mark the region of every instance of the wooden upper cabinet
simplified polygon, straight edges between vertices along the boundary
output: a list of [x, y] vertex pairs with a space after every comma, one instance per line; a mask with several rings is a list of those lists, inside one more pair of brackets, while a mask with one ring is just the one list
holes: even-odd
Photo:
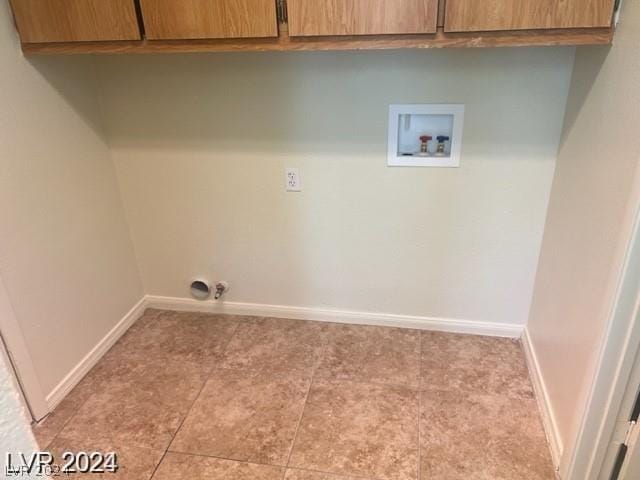
[[146, 37], [151, 40], [172, 39], [200, 39], [278, 37], [278, 30], [275, 0], [140, 0], [145, 27]]
[[141, 36], [133, 0], [10, 0], [22, 43], [75, 42], [82, 41], [139, 40]]
[[376, 35], [383, 34], [412, 34], [435, 33], [438, 13], [438, 0], [288, 0], [288, 11], [289, 35], [294, 36]]
[[445, 31], [451, 32], [538, 29], [585, 28], [611, 26], [614, 5], [614, 0], [446, 0]]

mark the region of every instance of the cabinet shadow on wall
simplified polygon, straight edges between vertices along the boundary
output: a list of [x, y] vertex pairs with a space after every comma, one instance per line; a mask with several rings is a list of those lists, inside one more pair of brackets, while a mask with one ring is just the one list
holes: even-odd
[[[463, 149], [473, 148], [474, 154], [515, 158], [522, 152], [547, 155], [547, 143], [560, 131], [557, 114], [570, 67], [571, 52], [569, 48], [545, 49], [506, 49], [399, 50], [384, 51], [233, 53], [95, 57], [108, 140], [114, 148], [151, 148], [229, 152], [242, 154], [287, 153], [297, 154], [386, 155], [388, 108], [393, 103], [463, 103], [469, 106]], [[542, 114], [554, 120], [540, 123]], [[510, 151], [505, 151], [501, 145], [510, 145]]]
[[97, 80], [96, 59], [88, 56], [37, 56], [25, 58], [29, 63], [60, 96], [95, 133], [99, 137], [106, 143], [108, 143], [99, 101], [99, 85]]
[[[578, 47], [576, 53], [576, 60], [572, 77], [569, 97], [567, 103], [563, 129], [559, 149], [561, 151], [566, 140], [570, 134], [578, 118], [587, 98], [592, 90], [611, 50], [612, 46], [609, 45], [605, 46], [600, 46]], [[587, 56], [589, 61], [584, 61]]]
[[[345, 52], [295, 52], [86, 56], [82, 57], [31, 57], [30, 63], [89, 125], [113, 148], [178, 150], [244, 154], [320, 154], [386, 157], [388, 106], [395, 103], [463, 103], [469, 106], [463, 149], [477, 156], [511, 159], [548, 157], [550, 140], [560, 132], [558, 100], [566, 84], [571, 55], [569, 49], [506, 48], [500, 49], [405, 50]], [[554, 119], [546, 122], [538, 121], [543, 114]], [[504, 83], [504, 89], [496, 86], [497, 80]]]

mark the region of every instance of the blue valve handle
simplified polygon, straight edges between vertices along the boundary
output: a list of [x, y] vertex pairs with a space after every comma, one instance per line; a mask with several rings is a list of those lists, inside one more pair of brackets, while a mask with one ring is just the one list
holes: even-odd
[[448, 136], [438, 136], [437, 139], [437, 141], [441, 143], [450, 140], [450, 137]]

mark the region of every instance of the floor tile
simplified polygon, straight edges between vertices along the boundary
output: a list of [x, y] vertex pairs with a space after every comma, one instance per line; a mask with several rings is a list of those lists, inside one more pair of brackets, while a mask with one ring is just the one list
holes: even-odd
[[149, 309], [123, 336], [113, 348], [111, 354], [125, 356], [132, 362], [187, 362], [202, 366], [206, 369], [211, 369], [225, 349], [237, 327], [246, 317], [185, 312], [164, 311]]
[[173, 453], [167, 453], [152, 480], [270, 480], [282, 480], [283, 468], [271, 466], [245, 463], [235, 461]]
[[289, 465], [291, 467], [345, 475], [372, 477], [384, 480], [397, 480], [416, 479], [418, 464], [418, 395], [416, 391], [405, 387], [374, 385], [351, 382], [313, 382], [297, 436]]
[[375, 383], [417, 386], [419, 382], [420, 350], [420, 332], [415, 330], [382, 327], [347, 325], [335, 325], [325, 354], [316, 374], [317, 378], [358, 381]]
[[37, 442], [41, 450], [46, 450], [47, 448], [64, 427], [73, 417], [91, 395], [76, 389], [72, 390], [55, 409], [54, 411], [38, 424], [34, 425], [32, 429]]
[[49, 451], [54, 455], [56, 465], [64, 464], [62, 457], [62, 452], [98, 452], [103, 453], [116, 452], [118, 469], [115, 473], [108, 472], [102, 473], [91, 473], [61, 474], [59, 478], [67, 478], [77, 480], [103, 479], [124, 480], [149, 480], [164, 454], [162, 450], [151, 450], [128, 446], [120, 446], [110, 443], [78, 442], [59, 437], [51, 444]]
[[295, 320], [270, 318], [257, 318], [242, 323], [227, 348], [221, 366], [225, 368], [276, 372], [288, 372], [299, 371], [309, 375], [317, 363], [321, 353], [326, 343], [326, 339], [331, 326], [325, 323]]
[[47, 447], [88, 400], [93, 395], [99, 392], [112, 381], [125, 381], [125, 377], [134, 369], [129, 359], [117, 354], [112, 350], [107, 353], [73, 389], [47, 417], [33, 428], [34, 434], [41, 448]]
[[[39, 435], [43, 444], [63, 430], [65, 437], [77, 441], [117, 442], [139, 447], [163, 450], [167, 447], [203, 385], [208, 374], [230, 340], [241, 318], [213, 315], [148, 310], [98, 363], [43, 425]], [[74, 413], [73, 422], [66, 423]]]
[[309, 385], [309, 379], [293, 376], [270, 376], [252, 372], [219, 369], [213, 372], [202, 392], [170, 447], [170, 451], [214, 456], [236, 460], [275, 465], [285, 465], [303, 408]]
[[504, 396], [468, 395], [453, 391], [423, 391], [421, 401], [420, 437], [421, 441], [421, 480], [433, 479], [454, 480], [512, 480], [517, 479], [538, 480], [554, 480], [554, 475], [551, 460], [535, 401]]
[[[149, 310], [112, 348], [46, 420], [33, 429], [40, 446], [54, 451], [115, 450], [120, 454], [121, 470], [104, 478], [148, 480], [167, 446], [170, 450], [153, 479], [281, 479], [291, 451], [291, 460], [284, 480], [416, 480], [419, 462], [423, 479], [526, 480], [553, 480], [552, 465], [519, 342], [506, 339], [338, 324]], [[313, 387], [308, 386], [315, 371]], [[419, 413], [418, 390], [422, 407]]]
[[520, 343], [511, 339], [433, 332], [422, 332], [421, 388], [425, 390], [444, 390], [448, 389], [463, 392], [507, 395], [518, 398], [533, 399], [533, 392]]
[[285, 476], [285, 480], [359, 480], [363, 477], [358, 478], [354, 477], [323, 473], [319, 472], [315, 472], [304, 470], [288, 469]]
[[76, 441], [125, 444], [145, 448], [165, 450], [179, 427], [206, 380], [206, 373], [189, 363], [160, 366], [143, 364], [133, 365], [120, 377], [115, 376], [101, 384], [99, 388], [87, 401], [61, 432], [61, 436]]

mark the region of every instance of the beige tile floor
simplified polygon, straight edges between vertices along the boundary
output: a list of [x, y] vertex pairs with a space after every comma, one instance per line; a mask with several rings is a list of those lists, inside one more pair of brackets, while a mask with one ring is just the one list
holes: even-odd
[[206, 479], [261, 480], [534, 480], [555, 478], [519, 342], [513, 340], [378, 327], [148, 310], [44, 422], [34, 428], [40, 446], [53, 451], [118, 451], [120, 468], [117, 474], [104, 474], [104, 478], [146, 480]]

